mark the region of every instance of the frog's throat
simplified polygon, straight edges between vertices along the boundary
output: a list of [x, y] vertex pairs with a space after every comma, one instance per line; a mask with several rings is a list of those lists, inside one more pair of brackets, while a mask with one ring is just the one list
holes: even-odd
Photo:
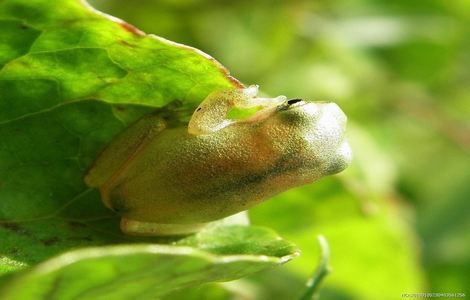
[[194, 233], [199, 231], [209, 223], [180, 224], [166, 224], [147, 222], [143, 222], [125, 218], [123, 217], [121, 220], [120, 227], [123, 233], [130, 235], [139, 236], [163, 236], [184, 235]]

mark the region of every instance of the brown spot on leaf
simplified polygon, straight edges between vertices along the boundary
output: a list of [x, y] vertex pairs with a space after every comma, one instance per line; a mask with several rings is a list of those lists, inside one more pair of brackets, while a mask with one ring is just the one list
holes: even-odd
[[47, 246], [51, 246], [56, 244], [61, 241], [60, 240], [58, 237], [54, 237], [47, 239], [43, 239], [39, 240], [43, 243], [43, 245]]
[[126, 22], [122, 21], [119, 24], [123, 29], [133, 34], [140, 36], [145, 36], [145, 33], [134, 26]]
[[85, 241], [89, 242], [93, 241], [93, 238], [92, 237], [88, 235], [89, 236], [81, 236], [69, 237], [68, 240], [73, 241]]
[[128, 42], [124, 40], [120, 40], [119, 42], [123, 45], [130, 47], [135, 47], [133, 45]]
[[218, 65], [219, 63], [219, 69], [222, 74], [236, 87], [239, 88], [244, 88], [245, 86], [239, 80], [232, 76], [230, 74], [229, 70], [222, 65], [217, 61], [214, 58], [214, 60]]
[[93, 241], [93, 238], [90, 236], [84, 236], [79, 238], [82, 240], [85, 241]]
[[14, 247], [12, 248], [7, 252], [11, 255], [16, 255], [20, 253], [20, 250], [16, 247]]
[[68, 225], [71, 227], [86, 227], [86, 225], [80, 222], [76, 221], [68, 221]]
[[0, 223], [0, 227], [20, 235], [23, 235], [30, 236], [31, 234], [28, 230], [22, 227], [16, 223]]
[[244, 86], [239, 80], [234, 77], [230, 75], [228, 71], [222, 72], [224, 74], [229, 81], [233, 83], [236, 87], [240, 88], [244, 88]]

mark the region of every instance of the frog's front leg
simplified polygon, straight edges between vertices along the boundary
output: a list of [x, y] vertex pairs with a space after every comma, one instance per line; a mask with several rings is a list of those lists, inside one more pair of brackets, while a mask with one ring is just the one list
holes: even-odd
[[255, 114], [258, 116], [266, 115], [266, 112], [272, 110], [280, 104], [286, 101], [286, 96], [281, 96], [274, 98], [261, 98], [257, 97], [258, 89], [258, 85], [252, 85], [247, 88], [241, 89], [233, 89], [213, 92], [200, 104], [193, 114], [188, 126], [188, 132], [193, 135], [209, 134], [218, 131], [238, 121], [227, 118], [231, 108], [238, 108], [245, 109], [257, 107], [261, 109]]

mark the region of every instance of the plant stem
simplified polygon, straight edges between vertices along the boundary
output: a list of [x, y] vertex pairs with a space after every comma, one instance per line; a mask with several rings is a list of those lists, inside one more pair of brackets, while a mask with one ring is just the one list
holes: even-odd
[[307, 283], [307, 289], [299, 300], [310, 300], [318, 297], [319, 293], [318, 294], [320, 284], [326, 276], [330, 272], [329, 263], [330, 252], [328, 243], [324, 236], [318, 235], [318, 239], [320, 246], [321, 250], [321, 254], [318, 268], [316, 270], [310, 279]]

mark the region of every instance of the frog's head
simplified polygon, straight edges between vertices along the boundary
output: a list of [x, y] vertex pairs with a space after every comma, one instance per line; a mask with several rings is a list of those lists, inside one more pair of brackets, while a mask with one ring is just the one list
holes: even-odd
[[337, 173], [345, 169], [351, 163], [351, 151], [348, 143], [345, 138], [345, 131], [347, 118], [340, 108], [335, 103], [325, 102], [311, 102], [299, 99], [290, 99], [277, 106], [275, 110], [268, 115], [263, 121], [262, 127], [272, 140], [279, 140], [284, 146], [282, 147], [285, 157], [291, 157], [292, 161], [302, 162], [302, 169], [306, 172], [311, 174], [304, 174], [312, 178], [316, 178], [326, 175]]
[[[195, 111], [189, 124], [188, 131], [192, 135], [223, 134], [227, 130], [236, 134], [242, 139], [246, 140], [257, 139], [256, 144], [272, 145], [269, 151], [270, 161], [277, 161], [284, 165], [280, 168], [287, 173], [291, 170], [292, 176], [299, 184], [313, 181], [323, 176], [340, 172], [348, 166], [351, 160], [351, 151], [345, 137], [346, 116], [336, 104], [324, 102], [311, 102], [299, 99], [288, 100], [283, 96], [272, 98], [265, 98], [257, 97], [258, 86], [251, 86], [244, 89], [234, 89], [215, 92], [208, 96]], [[240, 119], [230, 119], [229, 112], [234, 108], [250, 109], [259, 108], [256, 112], [248, 117]]]
[[[85, 179], [90, 187], [99, 187], [104, 203], [122, 215], [121, 229], [126, 233], [141, 235], [163, 235], [186, 234], [200, 229], [204, 224], [245, 210], [287, 189], [312, 182], [325, 175], [336, 173], [346, 168], [351, 159], [351, 153], [344, 136], [346, 117], [336, 104], [330, 103], [317, 103], [296, 99], [288, 100], [283, 96], [272, 98], [257, 97], [257, 86], [252, 86], [245, 89], [232, 89], [211, 93], [196, 109], [187, 127], [170, 127], [159, 115], [154, 114], [143, 118], [115, 138], [99, 157]], [[229, 114], [234, 108], [244, 110], [254, 109], [254, 113], [236, 118]]]

